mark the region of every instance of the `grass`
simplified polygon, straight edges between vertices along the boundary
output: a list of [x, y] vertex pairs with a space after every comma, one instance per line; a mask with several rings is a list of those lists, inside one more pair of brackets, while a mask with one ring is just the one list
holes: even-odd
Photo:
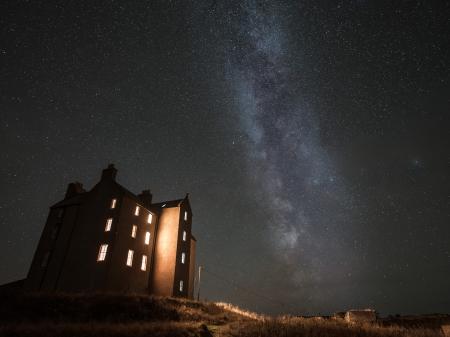
[[274, 336], [293, 337], [434, 337], [441, 336], [440, 331], [435, 329], [418, 328], [410, 329], [396, 326], [388, 327], [384, 327], [377, 325], [350, 325], [343, 321], [330, 319], [298, 318], [273, 318], [260, 322], [248, 322], [244, 324], [235, 323], [230, 326], [230, 335], [234, 336], [249, 337], [270, 337]]
[[[432, 337], [441, 336], [440, 324], [448, 320], [448, 316], [442, 316], [438, 325], [431, 325], [429, 320], [420, 320], [408, 319], [408, 326], [400, 326], [386, 320], [372, 325], [351, 325], [341, 320], [317, 318], [304, 318], [287, 316], [274, 318], [256, 314], [226, 303], [199, 302], [183, 299], [157, 297], [140, 295], [110, 294], [51, 294], [0, 294], [0, 336], [49, 337], [70, 337], [85, 336], [90, 337], [109, 336], [114, 337], [143, 336], [166, 337], [208, 337], [217, 336], [270, 337], [274, 336], [293, 337]], [[420, 323], [411, 325], [411, 320]]]

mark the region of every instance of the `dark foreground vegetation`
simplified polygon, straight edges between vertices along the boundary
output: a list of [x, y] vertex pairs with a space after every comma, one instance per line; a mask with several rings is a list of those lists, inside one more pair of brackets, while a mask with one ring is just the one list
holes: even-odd
[[291, 337], [295, 336], [332, 337], [427, 337], [444, 336], [441, 329], [441, 324], [450, 324], [447, 316], [442, 316], [440, 320], [426, 323], [410, 324], [404, 327], [385, 321], [381, 324], [363, 325], [349, 324], [343, 321], [331, 319], [287, 317], [271, 318], [244, 311], [232, 306], [219, 303], [198, 302], [189, 300], [135, 295], [97, 294], [84, 295], [54, 294], [0, 294], [0, 336], [50, 336], [59, 336], [63, 337], [82, 336], [96, 337], [103, 336], [129, 336], [184, 337], [197, 336], [201, 337], [216, 336], [272, 337], [277, 336]]

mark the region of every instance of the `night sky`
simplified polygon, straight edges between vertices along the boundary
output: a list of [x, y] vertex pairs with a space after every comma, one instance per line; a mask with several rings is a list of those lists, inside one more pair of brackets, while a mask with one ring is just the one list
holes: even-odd
[[203, 266], [201, 298], [231, 302], [258, 312], [312, 314], [372, 306], [383, 314], [450, 312], [450, 47], [450, 2], [332, 1], [183, 1], [1, 1], [0, 11], [0, 284], [25, 277], [47, 216], [49, 206], [63, 198], [68, 182], [79, 180], [89, 189], [99, 180], [101, 169], [114, 162], [119, 171], [117, 181], [135, 193], [150, 187], [156, 201], [181, 198], [189, 191], [194, 214], [193, 230], [198, 242], [197, 262]]

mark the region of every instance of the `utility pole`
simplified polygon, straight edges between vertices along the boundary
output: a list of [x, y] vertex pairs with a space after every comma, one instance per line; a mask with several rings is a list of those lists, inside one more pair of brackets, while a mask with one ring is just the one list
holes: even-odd
[[198, 286], [197, 301], [201, 300], [200, 299], [200, 288], [201, 274], [202, 266], [199, 266], [198, 273]]

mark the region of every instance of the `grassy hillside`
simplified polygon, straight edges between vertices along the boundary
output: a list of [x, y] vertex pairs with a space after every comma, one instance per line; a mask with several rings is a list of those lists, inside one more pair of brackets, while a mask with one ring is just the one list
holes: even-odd
[[251, 336], [270, 337], [274, 336], [351, 337], [397, 337], [401, 336], [416, 337], [435, 337], [441, 335], [438, 329], [424, 328], [416, 326], [410, 329], [393, 326], [364, 326], [350, 325], [341, 321], [312, 318], [281, 317], [273, 318], [257, 315], [226, 304], [190, 301], [189, 300], [136, 295], [99, 294], [83, 295], [45, 294], [32, 294], [10, 295], [2, 294], [0, 298], [0, 336], [113, 336], [172, 336], [199, 336], [203, 337], [214, 336]]

